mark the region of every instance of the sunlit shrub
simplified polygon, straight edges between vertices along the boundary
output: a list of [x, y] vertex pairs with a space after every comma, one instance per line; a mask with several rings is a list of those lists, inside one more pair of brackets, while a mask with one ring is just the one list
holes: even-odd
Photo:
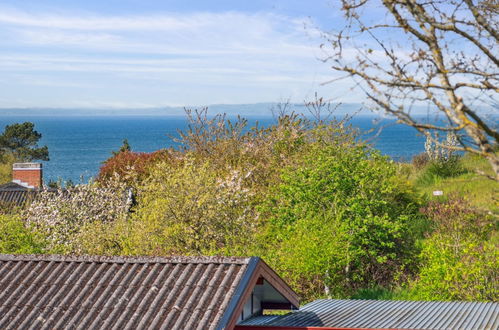
[[35, 254], [44, 252], [46, 242], [44, 240], [42, 234], [38, 232], [23, 221], [19, 215], [14, 215], [0, 215], [0, 253], [15, 254]]
[[430, 159], [427, 153], [426, 152], [418, 154], [412, 157], [412, 164], [416, 170], [420, 170], [422, 169], [429, 163]]
[[415, 252], [414, 239], [420, 232], [420, 217], [415, 196], [411, 188], [398, 179], [395, 166], [387, 159], [361, 145], [340, 146], [319, 144], [311, 144], [299, 165], [286, 168], [282, 174], [282, 183], [274, 190], [264, 214], [268, 217], [269, 225], [263, 239], [273, 247], [263, 251], [265, 257], [294, 287], [306, 300], [321, 297], [345, 297], [361, 287], [389, 285], [398, 276], [411, 266], [411, 257]]
[[473, 208], [462, 198], [453, 197], [444, 202], [432, 202], [422, 211], [434, 221], [434, 230], [424, 242], [421, 255], [422, 265], [419, 274], [419, 279], [413, 283], [413, 291], [416, 299], [433, 300], [475, 300], [496, 301], [499, 297], [499, 276], [497, 272], [499, 268], [499, 252], [493, 236], [498, 235], [494, 223], [493, 216]]
[[221, 172], [206, 163], [200, 164], [188, 158], [182, 166], [174, 169], [167, 163], [160, 163], [155, 166], [149, 178], [140, 189], [138, 199], [138, 207], [131, 225], [129, 249], [126, 253], [133, 254], [158, 254], [162, 255], [183, 254], [191, 255], [212, 254], [223, 254], [240, 255], [250, 244], [257, 226], [257, 216], [252, 205], [252, 194], [245, 186], [245, 181], [253, 174], [249, 172], [245, 173], [236, 170]]

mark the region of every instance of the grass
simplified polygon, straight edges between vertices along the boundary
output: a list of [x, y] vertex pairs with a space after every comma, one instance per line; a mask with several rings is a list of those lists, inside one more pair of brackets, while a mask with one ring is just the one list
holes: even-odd
[[[486, 160], [475, 155], [468, 155], [462, 157], [459, 161], [460, 164], [467, 172], [453, 177], [442, 178], [437, 176], [427, 177], [428, 173], [424, 169], [417, 171], [412, 168], [412, 172], [407, 169], [408, 164], [405, 165], [404, 172], [408, 179], [414, 183], [417, 189], [425, 195], [428, 200], [444, 199], [449, 196], [454, 195], [459, 195], [466, 199], [474, 206], [480, 209], [486, 210], [494, 214], [499, 216], [499, 183], [477, 173], [476, 170], [482, 171], [492, 176], [492, 171], [489, 164]], [[439, 190], [443, 192], [443, 196], [433, 196], [433, 191]]]

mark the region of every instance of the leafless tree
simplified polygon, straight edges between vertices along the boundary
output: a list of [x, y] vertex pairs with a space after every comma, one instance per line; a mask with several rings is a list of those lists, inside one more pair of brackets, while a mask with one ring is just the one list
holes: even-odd
[[[499, 0], [341, 0], [346, 22], [344, 29], [325, 33], [328, 43], [323, 46], [332, 45], [325, 60], [332, 64], [332, 69], [345, 73], [341, 78], [352, 78], [356, 84], [365, 94], [375, 110], [381, 110], [398, 118], [399, 122], [412, 126], [441, 146], [445, 147], [436, 136], [438, 132], [453, 132], [458, 136], [459, 144], [451, 148], [481, 155], [489, 161], [494, 173], [492, 178], [499, 181], [499, 155], [497, 148], [499, 143], [497, 98], [499, 90]], [[435, 118], [417, 116], [415, 109], [424, 105]]]
[[292, 108], [293, 108], [290, 97], [286, 99], [282, 99], [278, 102], [272, 105], [270, 109], [271, 112], [273, 117], [277, 122], [278, 118], [282, 118], [289, 115], [294, 112]]
[[[318, 124], [322, 124], [332, 119], [335, 112], [341, 105], [341, 103], [334, 103], [330, 101], [318, 96], [317, 92], [315, 92], [313, 101], [304, 101], [304, 105], [308, 112], [312, 117]], [[345, 117], [350, 119], [350, 116]]]

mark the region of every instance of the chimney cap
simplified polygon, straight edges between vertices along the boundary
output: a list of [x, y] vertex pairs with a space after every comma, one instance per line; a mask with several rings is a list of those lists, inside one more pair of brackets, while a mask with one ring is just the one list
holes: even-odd
[[42, 168], [42, 164], [40, 163], [34, 163], [28, 162], [26, 163], [15, 163], [13, 164], [13, 168], [14, 170], [19, 169], [40, 169]]

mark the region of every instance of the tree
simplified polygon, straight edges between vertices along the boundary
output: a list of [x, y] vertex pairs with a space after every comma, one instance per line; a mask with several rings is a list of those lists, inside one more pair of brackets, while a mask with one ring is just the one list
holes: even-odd
[[121, 153], [127, 152], [131, 152], [131, 147], [127, 139], [125, 138], [122, 143], [123, 143], [119, 150], [117, 151], [112, 151], [113, 156], [115, 156]]
[[41, 134], [34, 129], [34, 124], [30, 122], [21, 123], [17, 123], [6, 126], [4, 132], [0, 136], [0, 150], [1, 154], [13, 154], [15, 161], [29, 162], [35, 160], [49, 160], [48, 146], [38, 147], [38, 143], [42, 136]]
[[[496, 150], [499, 140], [497, 117], [488, 118], [480, 108], [491, 104], [491, 112], [497, 114], [497, 94], [499, 90], [499, 19], [499, 8], [495, 0], [448, 0], [342, 0], [343, 10], [347, 24], [343, 30], [325, 34], [335, 50], [325, 61], [331, 61], [333, 70], [345, 73], [354, 80], [377, 110], [381, 110], [398, 118], [399, 122], [412, 126], [442, 147], [437, 132], [455, 132], [460, 144], [451, 148], [481, 155], [488, 160], [494, 172], [493, 179], [499, 180], [499, 155]], [[440, 116], [430, 121], [414, 115], [414, 106], [425, 106]], [[386, 15], [373, 17], [366, 12], [379, 12], [379, 7]]]

